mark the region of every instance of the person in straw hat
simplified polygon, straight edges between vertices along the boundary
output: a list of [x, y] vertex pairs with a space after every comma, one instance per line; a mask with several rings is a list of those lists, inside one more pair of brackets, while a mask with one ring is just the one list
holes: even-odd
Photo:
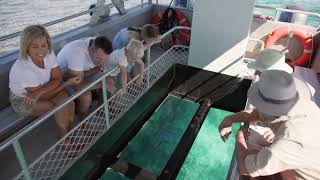
[[293, 71], [292, 67], [289, 66], [285, 61], [285, 55], [281, 52], [274, 49], [270, 49], [266, 48], [259, 53], [255, 61], [250, 62], [247, 66], [249, 69], [253, 69], [259, 72], [260, 73], [266, 70], [281, 70], [285, 71], [289, 73], [292, 73]]
[[272, 129], [275, 133], [273, 142], [259, 149], [252, 149], [248, 147], [248, 134], [250, 134], [245, 126], [241, 127], [237, 134], [236, 149], [236, 155], [239, 173], [243, 175], [248, 175], [252, 177], [272, 175], [281, 172], [281, 176], [286, 178], [290, 177], [296, 179], [320, 179], [320, 144], [314, 140], [320, 139], [320, 132], [318, 129], [320, 126], [320, 120], [316, 117], [320, 115], [319, 108], [310, 100], [311, 96], [310, 92], [307, 86], [303, 81], [284, 71], [278, 70], [268, 70], [262, 72], [260, 79], [249, 89], [248, 100], [254, 107], [254, 109], [246, 110], [236, 113], [225, 118], [219, 126], [219, 130], [222, 140], [226, 140], [231, 133], [231, 127], [233, 123], [241, 122], [252, 123], [250, 122], [262, 121]]
[[[263, 71], [268, 70], [282, 70], [287, 72], [291, 74], [293, 73], [293, 69], [285, 62], [285, 55], [281, 52], [277, 50], [273, 49], [270, 49], [266, 48], [268, 49], [263, 49], [258, 55], [255, 59], [257, 60], [252, 62], [247, 65], [249, 69], [253, 69], [256, 70], [255, 75], [249, 78], [253, 80], [253, 82], [259, 81], [259, 77]], [[248, 137], [248, 145], [252, 148], [259, 149], [263, 146], [265, 146], [271, 143], [272, 143], [274, 136], [274, 132], [269, 127], [265, 127], [262, 122], [252, 122], [254, 123], [250, 123], [249, 129], [252, 133], [251, 132], [251, 136]], [[249, 108], [253, 108], [251, 107], [251, 103], [249, 107]], [[257, 134], [254, 133], [259, 133]]]

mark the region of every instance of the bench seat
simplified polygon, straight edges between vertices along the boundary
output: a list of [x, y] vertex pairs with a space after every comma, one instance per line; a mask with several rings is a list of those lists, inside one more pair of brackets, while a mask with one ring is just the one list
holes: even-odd
[[11, 107], [12, 106], [9, 106], [1, 110], [0, 117], [0, 142], [2, 142], [6, 139], [25, 126], [34, 120], [36, 118], [26, 117], [28, 118], [20, 116], [16, 113], [15, 113]]

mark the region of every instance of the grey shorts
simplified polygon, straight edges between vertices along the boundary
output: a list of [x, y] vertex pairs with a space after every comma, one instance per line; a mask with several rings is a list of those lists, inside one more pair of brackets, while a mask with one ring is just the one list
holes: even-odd
[[134, 61], [133, 63], [128, 63], [126, 67], [127, 74], [128, 73], [130, 73], [134, 67], [135, 65]]
[[[98, 73], [87, 78], [86, 79], [88, 82], [89, 83], [96, 80], [97, 79], [103, 75], [99, 72], [100, 73]], [[68, 94], [70, 96], [76, 93], [77, 91], [75, 88], [68, 86], [66, 88], [65, 86], [65, 90]]]
[[12, 109], [18, 114], [24, 117], [25, 117], [29, 116], [32, 112], [32, 107], [24, 103], [24, 97], [20, 97], [16, 95], [10, 91], [9, 94], [9, 98], [11, 105]]

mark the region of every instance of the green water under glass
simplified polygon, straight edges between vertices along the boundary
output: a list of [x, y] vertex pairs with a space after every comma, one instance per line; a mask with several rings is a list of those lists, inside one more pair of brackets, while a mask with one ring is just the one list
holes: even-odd
[[[198, 104], [172, 96], [168, 96], [133, 139], [132, 139], [118, 157], [123, 160], [147, 170], [159, 176], [170, 158], [175, 149], [197, 110], [200, 104]], [[222, 119], [233, 113], [217, 109], [211, 108], [184, 162], [176, 179], [182, 180], [207, 179], [226, 179], [233, 153], [235, 140], [234, 136], [230, 136], [225, 144], [221, 139], [218, 131], [218, 127]], [[106, 172], [101, 179], [129, 179], [109, 169]], [[233, 132], [235, 132], [239, 125], [233, 126]]]

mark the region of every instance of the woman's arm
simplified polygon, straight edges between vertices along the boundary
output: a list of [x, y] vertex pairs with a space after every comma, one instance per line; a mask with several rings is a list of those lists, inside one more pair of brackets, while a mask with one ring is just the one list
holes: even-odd
[[62, 81], [62, 77], [61, 72], [59, 67], [54, 67], [56, 68], [52, 68], [51, 73], [51, 78], [49, 82], [41, 86], [33, 87], [28, 87], [26, 88], [27, 94], [28, 97], [42, 100], [47, 100], [58, 92], [55, 90], [60, 86], [61, 86]]

